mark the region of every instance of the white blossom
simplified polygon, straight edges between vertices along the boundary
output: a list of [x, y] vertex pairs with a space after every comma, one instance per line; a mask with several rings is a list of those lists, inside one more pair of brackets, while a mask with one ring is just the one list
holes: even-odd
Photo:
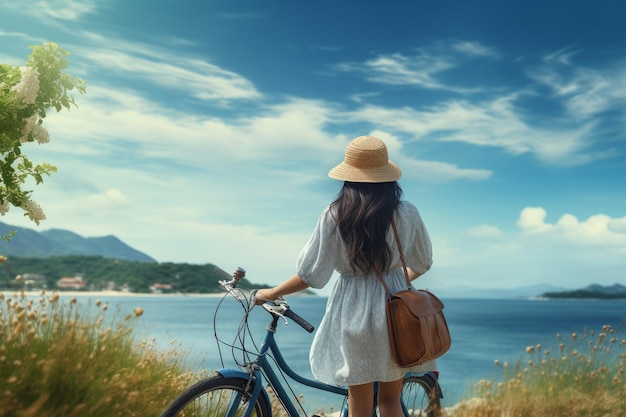
[[46, 219], [46, 217], [41, 207], [37, 203], [32, 200], [28, 200], [28, 201], [21, 205], [21, 208], [26, 211], [28, 217], [38, 225], [40, 221]]
[[22, 129], [22, 136], [19, 140], [23, 143], [28, 141], [28, 137], [29, 135], [37, 125], [38, 118], [40, 117], [36, 113], [26, 119], [25, 120], [26, 123]]
[[34, 104], [39, 90], [39, 85], [38, 72], [36, 68], [25, 66], [20, 67], [21, 77], [20, 82], [13, 87], [11, 89], [19, 99], [21, 99], [26, 104]]
[[8, 199], [7, 201], [6, 198], [0, 203], [0, 215], [4, 216], [9, 210], [9, 204]]
[[32, 133], [35, 140], [40, 144], [48, 143], [50, 140], [49, 134], [47, 129], [38, 123], [34, 128]]

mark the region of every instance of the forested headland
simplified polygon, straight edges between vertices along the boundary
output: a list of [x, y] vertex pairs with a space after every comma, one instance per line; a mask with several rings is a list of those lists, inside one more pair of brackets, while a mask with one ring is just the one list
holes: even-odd
[[[6, 273], [0, 273], [0, 288], [7, 289], [23, 288], [28, 289], [44, 289], [51, 290], [58, 289], [57, 282], [64, 277], [81, 277], [85, 285], [81, 289], [86, 291], [119, 290], [140, 293], [148, 293], [155, 284], [161, 284], [159, 292], [202, 293], [217, 293], [223, 291], [217, 281], [230, 278], [231, 274], [213, 264], [161, 263], [142, 262], [105, 258], [101, 256], [80, 256], [72, 255], [41, 258], [31, 258], [11, 257], [3, 263]], [[253, 284], [244, 278], [239, 285], [243, 289], [259, 288], [267, 285], [257, 283]]]

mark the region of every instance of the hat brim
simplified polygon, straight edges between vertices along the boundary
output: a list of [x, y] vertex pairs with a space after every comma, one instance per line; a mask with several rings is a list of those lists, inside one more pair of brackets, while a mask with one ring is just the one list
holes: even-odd
[[399, 180], [401, 176], [401, 169], [394, 163], [389, 160], [388, 164], [379, 167], [363, 169], [352, 166], [343, 162], [338, 165], [329, 171], [328, 176], [331, 178], [338, 180], [352, 182], [376, 183], [389, 182], [393, 182]]

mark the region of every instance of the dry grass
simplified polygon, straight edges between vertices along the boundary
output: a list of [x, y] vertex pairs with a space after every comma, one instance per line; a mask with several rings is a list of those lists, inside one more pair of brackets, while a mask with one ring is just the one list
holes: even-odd
[[134, 319], [144, 312], [140, 307], [125, 316], [108, 312], [108, 305], [98, 301], [84, 305], [78, 304], [75, 298], [63, 303], [55, 292], [49, 296], [42, 292], [39, 298], [27, 298], [23, 292], [10, 297], [0, 293], [0, 416], [23, 417], [66, 417], [77, 416], [104, 417], [157, 416], [172, 398], [189, 384], [195, 377], [182, 366], [183, 355], [176, 351], [162, 352], [156, 349], [152, 341], [139, 342], [131, 335]]
[[495, 361], [503, 372], [503, 382], [480, 381], [472, 398], [446, 411], [448, 417], [523, 417], [540, 416], [563, 417], [623, 417], [626, 413], [626, 379], [624, 375], [626, 364], [626, 340], [620, 333], [621, 329], [606, 325], [599, 332], [586, 330], [581, 334], [574, 333], [566, 338], [557, 335], [554, 347], [547, 347], [539, 344], [527, 347], [525, 356], [512, 365]]

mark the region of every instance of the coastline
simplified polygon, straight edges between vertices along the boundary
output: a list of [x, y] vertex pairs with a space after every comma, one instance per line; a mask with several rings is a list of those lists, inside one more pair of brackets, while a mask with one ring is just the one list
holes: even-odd
[[[76, 290], [72, 291], [46, 290], [24, 290], [23, 293], [29, 297], [45, 295], [50, 296], [57, 293], [61, 297], [134, 297], [138, 298], [143, 297], [170, 297], [213, 298], [222, 298], [227, 294], [226, 292], [212, 293], [185, 293], [181, 292], [163, 293], [141, 293], [122, 291], [107, 290], [99, 291], [80, 291]], [[0, 289], [0, 294], [9, 295], [20, 295], [22, 291], [13, 289], [9, 290], [4, 290]], [[289, 296], [291, 297], [317, 297], [317, 294], [296, 293]]]
[[[139, 293], [120, 291], [114, 291], [110, 290], [102, 291], [61, 291], [53, 290], [49, 291], [43, 290], [30, 290], [22, 292], [28, 297], [50, 296], [57, 293], [60, 297], [89, 297], [93, 298], [112, 297], [183, 297], [206, 298], [217, 298], [222, 297], [227, 293]], [[0, 294], [4, 294], [5, 296], [14, 295], [20, 296], [21, 292], [20, 290], [0, 290]]]

